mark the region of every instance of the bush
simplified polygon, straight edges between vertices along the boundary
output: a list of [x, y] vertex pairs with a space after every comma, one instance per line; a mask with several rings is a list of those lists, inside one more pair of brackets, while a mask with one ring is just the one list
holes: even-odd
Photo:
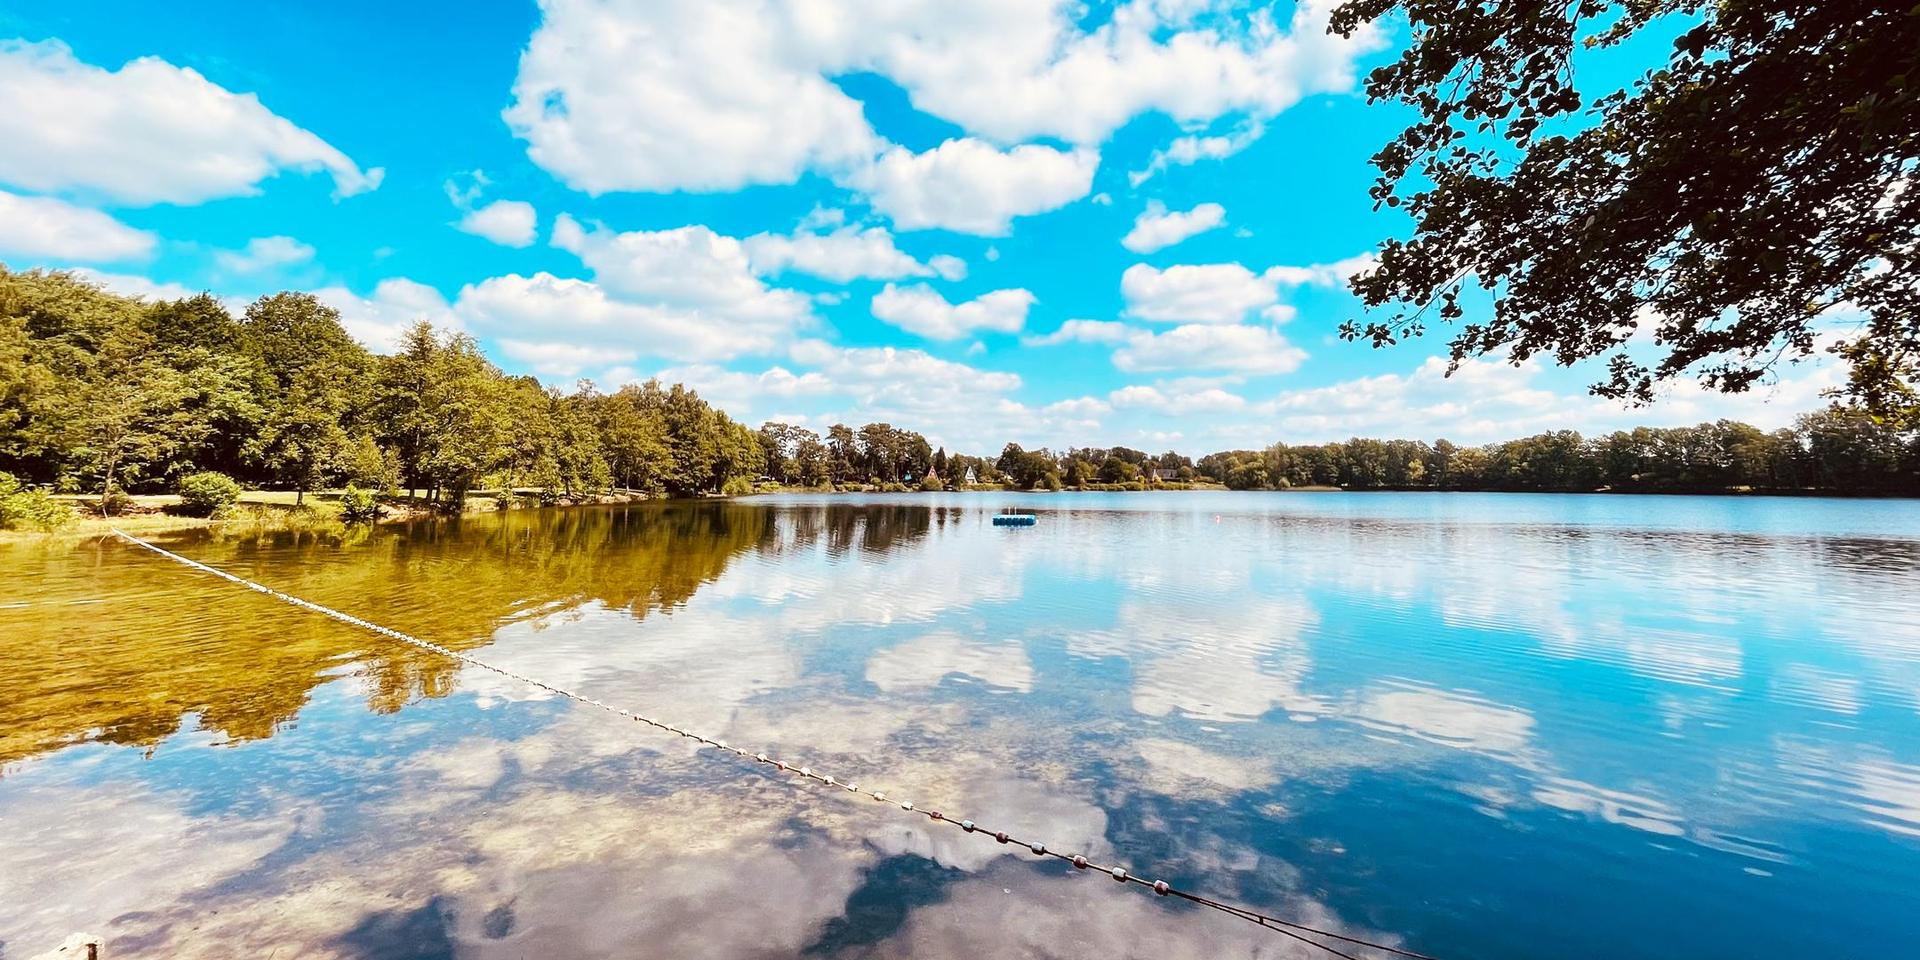
[[919, 489], [924, 492], [939, 492], [944, 490], [944, 485], [937, 476], [931, 475], [927, 475], [920, 480]]
[[188, 516], [206, 517], [235, 503], [242, 492], [241, 486], [232, 478], [217, 472], [202, 472], [187, 476], [179, 484], [176, 491], [181, 499], [181, 512]]
[[736, 476], [726, 480], [721, 489], [721, 494], [725, 496], [741, 496], [753, 494], [754, 490], [752, 480], [744, 476]]
[[369, 490], [361, 490], [356, 485], [348, 484], [340, 503], [340, 515], [342, 520], [351, 523], [368, 523], [376, 521], [381, 517], [382, 509], [375, 494]]
[[66, 503], [53, 499], [45, 490], [24, 487], [12, 474], [0, 472], [0, 529], [11, 530], [31, 527], [47, 531], [55, 530], [71, 522], [75, 516], [73, 510]]

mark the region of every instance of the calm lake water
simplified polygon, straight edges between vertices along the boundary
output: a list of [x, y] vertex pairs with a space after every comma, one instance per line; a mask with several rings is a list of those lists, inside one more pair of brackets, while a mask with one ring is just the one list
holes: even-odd
[[[1453, 960], [1913, 956], [1920, 951], [1920, 502], [1493, 495], [1177, 493], [785, 498], [510, 514], [316, 537], [166, 537], [169, 548], [276, 587], [662, 719], [1223, 898]], [[0, 547], [0, 956], [25, 960], [79, 931], [105, 935], [111, 957], [1317, 957], [1279, 935], [820, 787], [278, 603], [128, 546], [105, 542]], [[989, 516], [1011, 506], [1040, 514], [1035, 528], [993, 528]]]

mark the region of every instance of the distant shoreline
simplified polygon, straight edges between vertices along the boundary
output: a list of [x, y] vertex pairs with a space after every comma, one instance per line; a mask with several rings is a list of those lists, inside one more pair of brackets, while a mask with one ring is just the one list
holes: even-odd
[[[1080, 493], [1231, 493], [1254, 494], [1339, 493], [1365, 494], [1388, 493], [1475, 494], [1568, 496], [1591, 495], [1619, 497], [1660, 496], [1822, 498], [1857, 500], [1920, 500], [1920, 496], [1881, 492], [1842, 492], [1825, 488], [1788, 489], [1731, 487], [1727, 488], [1625, 490], [1606, 489], [1576, 490], [1466, 489], [1422, 487], [1376, 487], [1356, 488], [1322, 485], [1236, 490], [1220, 484], [1194, 484], [1174, 487], [1157, 486], [1151, 490], [1101, 487], [1020, 490], [991, 485], [978, 485], [960, 490], [939, 491], [864, 489], [786, 488], [758, 491], [740, 496], [835, 495], [861, 494], [890, 495], [933, 493], [1010, 493], [1031, 494]], [[674, 498], [682, 501], [702, 498]], [[728, 499], [723, 497], [709, 497], [703, 499]]]
[[[1235, 490], [1216, 484], [1140, 489], [1064, 488], [1060, 490], [1017, 490], [989, 484], [944, 491], [808, 488], [776, 488], [735, 496], [669, 497], [617, 494], [542, 503], [535, 496], [520, 494], [509, 507], [495, 507], [490, 494], [471, 495], [464, 510], [454, 514], [423, 503], [385, 503], [386, 511], [374, 524], [388, 525], [518, 510], [713, 502], [759, 497], [849, 496], [917, 496], [937, 494], [1174, 493], [1313, 494], [1336, 493], [1371, 494], [1382, 493], [1582, 495], [1613, 496], [1823, 498], [1853, 500], [1920, 500], [1899, 494], [1841, 493], [1823, 489], [1789, 490], [1760, 489], [1588, 491], [1536, 490], [1458, 490], [1423, 488], [1371, 488], [1353, 489], [1321, 485], [1268, 490]], [[142, 534], [163, 534], [202, 529], [238, 530], [249, 533], [316, 531], [348, 526], [329, 512], [338, 494], [310, 493], [307, 498], [311, 511], [295, 511], [290, 491], [249, 491], [232, 514], [218, 518], [187, 516], [164, 512], [163, 508], [179, 500], [171, 495], [138, 497], [140, 512], [111, 517], [83, 514], [72, 524], [51, 532], [19, 530], [0, 531], [0, 543], [80, 540], [107, 535], [115, 528]], [[87, 498], [62, 498], [83, 503]]]

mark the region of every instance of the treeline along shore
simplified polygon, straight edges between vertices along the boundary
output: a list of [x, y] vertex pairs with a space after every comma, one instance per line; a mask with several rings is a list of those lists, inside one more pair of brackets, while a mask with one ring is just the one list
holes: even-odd
[[69, 273], [0, 269], [0, 527], [44, 519], [49, 494], [87, 494], [99, 512], [113, 512], [130, 494], [179, 492], [212, 511], [246, 487], [304, 493], [346, 486], [360, 496], [461, 509], [473, 490], [495, 491], [500, 502], [576, 500], [607, 494], [682, 497], [776, 489], [1137, 489], [1212, 486], [1257, 490], [1299, 488], [1682, 492], [1762, 491], [1873, 495], [1920, 495], [1920, 432], [1838, 407], [1805, 414], [1793, 427], [1769, 432], [1730, 420], [1674, 429], [1637, 429], [1588, 438], [1567, 430], [1482, 446], [1372, 439], [1220, 452], [1198, 458], [1118, 447], [1028, 450], [1010, 443], [996, 456], [949, 454], [916, 432], [883, 423], [812, 430], [780, 422], [749, 429], [683, 386], [650, 381], [604, 392], [586, 380], [567, 390], [500, 371], [468, 336], [416, 323], [393, 354], [375, 354], [347, 334], [336, 311], [308, 293], [262, 296], [237, 317], [211, 295], [153, 302], [116, 295]]

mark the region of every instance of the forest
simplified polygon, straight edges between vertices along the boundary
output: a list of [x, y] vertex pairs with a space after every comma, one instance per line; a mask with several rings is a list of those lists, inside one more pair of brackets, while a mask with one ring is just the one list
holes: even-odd
[[350, 485], [459, 509], [474, 490], [536, 490], [548, 501], [614, 492], [681, 498], [779, 488], [954, 489], [970, 485], [1028, 489], [1145, 489], [1219, 485], [1248, 491], [1302, 488], [1661, 492], [1761, 491], [1920, 496], [1920, 432], [1840, 406], [1805, 414], [1792, 427], [1768, 432], [1732, 420], [1669, 429], [1641, 428], [1592, 437], [1565, 430], [1478, 447], [1437, 441], [1368, 439], [1212, 453], [1199, 459], [1120, 447], [1029, 450], [1010, 442], [996, 458], [948, 453], [919, 433], [884, 423], [831, 426], [825, 434], [777, 421], [750, 430], [685, 387], [649, 381], [603, 392], [586, 380], [569, 391], [499, 370], [469, 336], [415, 323], [393, 354], [375, 354], [347, 334], [337, 313], [309, 293], [287, 292], [261, 297], [237, 317], [211, 295], [150, 302], [112, 294], [69, 273], [0, 271], [0, 487], [97, 494], [104, 509], [116, 492], [168, 493], [212, 472], [249, 487], [304, 492]]
[[393, 355], [376, 355], [347, 335], [336, 312], [308, 293], [285, 292], [261, 298], [236, 318], [211, 295], [149, 303], [110, 294], [67, 273], [0, 273], [0, 473], [70, 492], [169, 492], [190, 475], [213, 470], [246, 485], [304, 492], [342, 484], [420, 494], [431, 502], [459, 504], [476, 488], [533, 488], [573, 495], [618, 488], [674, 497], [747, 490], [763, 464], [756, 435], [683, 387], [650, 382], [603, 394], [585, 382], [570, 392], [504, 373], [485, 358], [473, 338], [416, 323]]
[[1736, 491], [1862, 495], [1920, 495], [1920, 431], [1892, 426], [1856, 410], [1833, 408], [1799, 416], [1792, 427], [1766, 432], [1745, 423], [1725, 420], [1678, 428], [1636, 428], [1588, 438], [1568, 429], [1477, 447], [1438, 441], [1355, 439], [1320, 445], [1274, 445], [1264, 450], [1214, 453], [1198, 462], [1199, 473], [1235, 489], [1280, 489], [1305, 486], [1335, 486], [1351, 489], [1415, 489], [1578, 492], [1706, 493]]

